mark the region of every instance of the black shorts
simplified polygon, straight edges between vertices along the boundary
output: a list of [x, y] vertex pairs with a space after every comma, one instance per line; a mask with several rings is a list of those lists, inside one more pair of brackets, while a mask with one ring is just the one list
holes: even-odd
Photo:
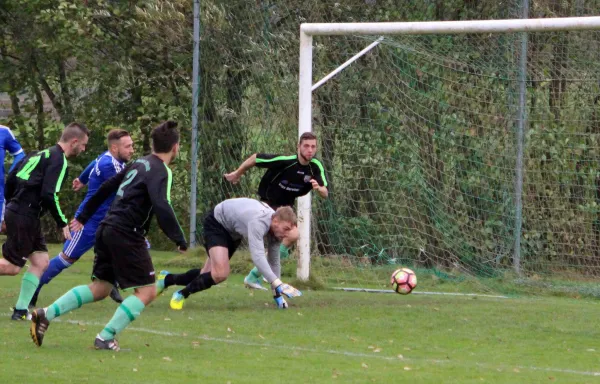
[[48, 252], [45, 239], [42, 232], [41, 223], [39, 217], [20, 214], [10, 209], [6, 209], [4, 218], [6, 225], [6, 241], [2, 246], [2, 253], [4, 258], [12, 264], [22, 268], [26, 263], [29, 256], [36, 252], [44, 253]]
[[204, 228], [203, 229], [204, 246], [208, 254], [211, 247], [222, 246], [228, 248], [229, 258], [230, 260], [231, 258], [241, 243], [241, 240], [234, 240], [229, 233], [216, 219], [214, 215], [214, 210], [211, 210], [205, 217], [203, 221]]
[[141, 287], [151, 285], [155, 283], [155, 273], [151, 258], [144, 237], [128, 231], [101, 224], [96, 233], [96, 237], [94, 249], [95, 256], [93, 268], [92, 277], [112, 283], [118, 282], [120, 288], [124, 289]]

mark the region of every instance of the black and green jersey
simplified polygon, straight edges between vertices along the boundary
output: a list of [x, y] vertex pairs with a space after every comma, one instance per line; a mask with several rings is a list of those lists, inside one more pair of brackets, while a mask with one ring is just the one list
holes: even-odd
[[268, 203], [272, 206], [293, 206], [295, 198], [308, 194], [312, 189], [311, 179], [315, 179], [319, 185], [327, 187], [327, 181], [325, 175], [324, 169], [320, 161], [314, 158], [306, 165], [302, 165], [298, 160], [298, 155], [286, 156], [260, 153], [262, 154], [257, 154], [255, 166], [268, 169], [260, 181], [258, 193], [260, 199]]
[[132, 231], [142, 237], [147, 234], [152, 216], [156, 215], [158, 223], [163, 232], [177, 245], [182, 249], [186, 249], [187, 245], [184, 234], [179, 224], [171, 204], [172, 172], [160, 158], [154, 155], [148, 155], [135, 161], [129, 165], [121, 172], [104, 182], [95, 194], [90, 198], [77, 218], [80, 223], [85, 224], [107, 198], [116, 192], [116, 196], [108, 213], [101, 223], [127, 231]]
[[5, 201], [7, 201], [7, 209], [14, 209], [23, 214], [31, 213], [32, 215], [41, 216], [48, 210], [60, 229], [68, 225], [67, 219], [61, 210], [58, 197], [62, 184], [67, 175], [67, 160], [63, 150], [58, 144], [42, 151], [30, 153], [15, 166], [7, 178], [5, 192]]

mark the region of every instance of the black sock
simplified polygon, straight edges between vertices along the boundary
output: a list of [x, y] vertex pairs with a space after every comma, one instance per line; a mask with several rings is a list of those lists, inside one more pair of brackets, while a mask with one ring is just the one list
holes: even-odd
[[207, 289], [211, 287], [216, 284], [212, 277], [210, 272], [202, 274], [195, 279], [191, 282], [183, 289], [179, 291], [185, 298], [194, 293], [202, 291]]
[[181, 274], [168, 274], [165, 278], [164, 282], [165, 284], [165, 288], [175, 285], [185, 286], [190, 283], [200, 275], [200, 269], [193, 269]]

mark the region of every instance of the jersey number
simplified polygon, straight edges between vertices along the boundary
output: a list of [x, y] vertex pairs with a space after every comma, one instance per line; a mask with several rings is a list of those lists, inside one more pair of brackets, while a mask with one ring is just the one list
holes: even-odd
[[36, 167], [41, 159], [41, 155], [37, 155], [30, 158], [24, 166], [17, 174], [16, 176], [24, 180], [29, 180], [31, 173]]
[[122, 197], [124, 193], [124, 188], [131, 183], [138, 172], [138, 171], [134, 169], [130, 171], [129, 171], [125, 177], [125, 180], [121, 183], [119, 188], [117, 192], [117, 195]]

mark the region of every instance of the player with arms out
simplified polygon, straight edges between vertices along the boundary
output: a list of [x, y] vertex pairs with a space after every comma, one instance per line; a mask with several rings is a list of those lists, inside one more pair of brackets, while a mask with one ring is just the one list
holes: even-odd
[[7, 240], [2, 246], [2, 254], [4, 258], [0, 260], [0, 275], [17, 275], [29, 259], [31, 266], [23, 275], [20, 293], [12, 315], [12, 320], [25, 320], [29, 303], [38, 286], [41, 277], [48, 265], [48, 251], [42, 231], [40, 218], [48, 210], [66, 239], [71, 239], [68, 223], [60, 207], [58, 196], [62, 184], [67, 175], [67, 158], [74, 157], [85, 151], [89, 136], [89, 131], [83, 124], [72, 123], [65, 127], [58, 143], [54, 146], [47, 149], [29, 154], [9, 173], [5, 190], [5, 198], [7, 202], [5, 217]]
[[[73, 190], [78, 191], [88, 184], [88, 191], [83, 201], [75, 214], [75, 218], [78, 218], [85, 205], [100, 187], [102, 183], [121, 171], [125, 168], [126, 163], [130, 161], [134, 153], [133, 142], [128, 132], [121, 129], [112, 129], [107, 136], [108, 150], [92, 161], [73, 183]], [[50, 261], [48, 267], [42, 276], [38, 287], [29, 305], [35, 307], [37, 303], [39, 293], [43, 286], [48, 283], [65, 269], [69, 267], [94, 246], [96, 231], [109, 209], [115, 197], [114, 192], [102, 204], [88, 221], [82, 231], [71, 234], [72, 239], [65, 242], [62, 251]], [[123, 301], [117, 290], [113, 288], [111, 292], [111, 298], [118, 302]]]
[[[296, 216], [291, 207], [280, 207], [276, 211], [266, 204], [253, 199], [245, 198], [224, 200], [205, 216], [203, 223], [203, 232], [204, 244], [209, 257], [201, 272], [196, 268], [182, 274], [171, 274], [162, 270], [157, 282], [157, 293], [160, 294], [165, 289], [172, 285], [185, 285], [185, 288], [174, 293], [170, 302], [171, 309], [181, 310], [186, 299], [191, 294], [205, 290], [227, 279], [230, 273], [230, 260], [243, 238], [247, 239], [253, 262], [271, 285], [276, 303], [281, 308], [288, 307], [282, 295], [292, 297], [301, 296], [301, 292], [289, 285], [281, 282], [280, 277], [280, 260], [279, 249], [281, 240], [287, 237], [297, 224]], [[268, 253], [265, 257], [265, 240], [267, 244]]]
[[[267, 169], [260, 182], [258, 192], [260, 200], [267, 203], [274, 209], [284, 206], [294, 206], [296, 198], [307, 194], [312, 190], [316, 191], [323, 199], [328, 197], [327, 182], [324, 169], [320, 161], [314, 158], [317, 150], [317, 136], [310, 132], [305, 132], [300, 136], [297, 148], [297, 154], [288, 156], [268, 154], [254, 154], [244, 161], [237, 170], [223, 176], [229, 181], [234, 184], [238, 183], [244, 173], [255, 166]], [[296, 242], [300, 234], [296, 226], [287, 237], [283, 239], [280, 250], [281, 258], [287, 258], [290, 246]], [[245, 277], [244, 282], [247, 287], [258, 289], [265, 289], [261, 284], [261, 275], [256, 267]]]
[[180, 252], [187, 250], [187, 244], [170, 201], [172, 182], [172, 174], [168, 166], [179, 153], [179, 135], [176, 122], [166, 121], [152, 130], [152, 154], [138, 159], [121, 172], [104, 183], [87, 203], [78, 217], [71, 222], [71, 230], [76, 232], [82, 229], [101, 205], [111, 194], [116, 193], [116, 197], [109, 211], [96, 232], [95, 253], [91, 284], [78, 286], [72, 289], [46, 308], [39, 308], [32, 312], [31, 336], [34, 343], [41, 347], [46, 332], [52, 320], [86, 304], [105, 299], [110, 293], [115, 281], [123, 289], [133, 289], [134, 293], [122, 302], [109, 322], [96, 337], [94, 343], [95, 349], [119, 351], [119, 346], [115, 337], [140, 315], [144, 308], [155, 299], [156, 293], [154, 269], [144, 236], [148, 231], [152, 216], [156, 215], [158, 223], [163, 232], [177, 245]]

